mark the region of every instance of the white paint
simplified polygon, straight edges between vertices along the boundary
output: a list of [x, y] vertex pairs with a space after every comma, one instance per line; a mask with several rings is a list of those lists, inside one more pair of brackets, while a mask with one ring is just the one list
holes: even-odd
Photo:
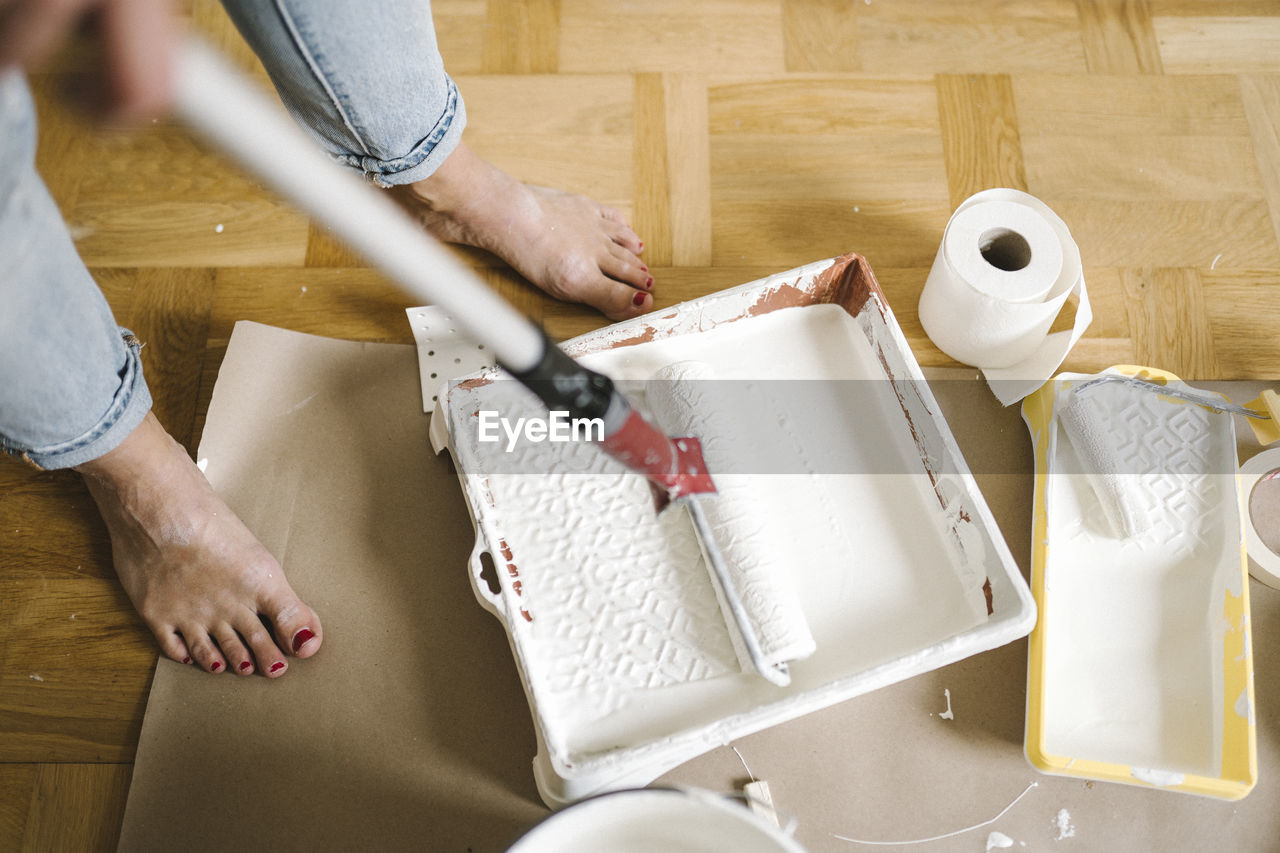
[[954, 720], [954, 715], [951, 702], [951, 697], [949, 689], [944, 689], [944, 695], [946, 703], [946, 709], [938, 714], [943, 719], [950, 720]]
[[991, 853], [991, 851], [998, 849], [1006, 849], [1013, 846], [1014, 840], [1002, 833], [997, 831], [992, 831], [988, 836], [986, 844], [986, 853]]
[[33, 673], [29, 675], [30, 679], [36, 682], [43, 682], [44, 680], [39, 674]]
[[1085, 470], [1075, 448], [1055, 422], [1049, 442], [1051, 476], [1047, 476], [1048, 561], [1044, 571], [1046, 593], [1042, 605], [1044, 664], [1043, 746], [1048, 754], [1217, 778], [1221, 772], [1223, 693], [1224, 604], [1242, 576], [1238, 533], [1241, 527], [1234, 475], [1235, 461], [1235, 440], [1231, 417], [1180, 401], [1171, 402], [1140, 388], [1117, 383], [1088, 390], [1105, 392], [1106, 409], [1096, 412], [1098, 430], [1113, 433], [1112, 445], [1134, 448], [1126, 470], [1156, 470], [1168, 457], [1185, 461], [1187, 468], [1151, 474], [1121, 473], [1127, 504], [1141, 515], [1138, 534], [1119, 540], [1105, 517], [1097, 494], [1083, 474], [1065, 473]]
[[1223, 256], [1223, 253], [1218, 253], [1214, 258], [1211, 263], [1210, 270], [1215, 269], [1218, 262]]
[[306, 294], [308, 290], [307, 286], [303, 284], [300, 288], [301, 294]]
[[220, 223], [215, 226], [215, 233], [219, 233], [219, 234], [223, 233], [224, 229], [224, 225]]
[[[590, 458], [546, 456], [556, 448], [573, 455], [575, 445], [524, 445], [520, 469], [581, 471], [586, 463], [600, 476], [560, 475], [540, 480], [523, 473], [487, 477], [521, 573], [520, 603], [533, 615], [533, 622], [514, 621], [527, 635], [526, 670], [545, 712], [547, 744], [572, 764], [584, 753], [644, 742], [680, 727], [715, 721], [791, 694], [812, 690], [931, 646], [984, 622], [986, 615], [979, 576], [964, 581], [955, 573], [956, 556], [936, 525], [919, 523], [939, 510], [890, 386], [880, 381], [881, 405], [842, 406], [836, 399], [827, 411], [806, 412], [806, 425], [814, 434], [877, 437], [843, 445], [844, 459], [809, 460], [795, 447], [791, 470], [872, 470], [890, 453], [912, 474], [867, 476], [815, 474], [771, 474], [759, 495], [764, 513], [790, 545], [796, 592], [819, 651], [793, 670], [793, 687], [781, 692], [740, 669], [691, 525], [673, 512], [654, 518], [647, 484], [589, 447]], [[882, 369], [854, 318], [836, 306], [822, 305], [780, 312], [702, 332], [603, 352], [582, 360], [619, 381], [650, 378], [666, 365], [687, 360], [707, 362], [726, 379], [806, 377], [860, 379], [883, 377]], [[633, 611], [641, 600], [654, 619], [637, 642]], [[488, 386], [496, 393], [526, 395], [514, 382]], [[572, 577], [583, 577], [586, 589], [561, 586]], [[495, 407], [515, 416], [513, 400]], [[865, 405], [866, 383], [859, 383], [860, 402]]]
[[595, 853], [636, 853], [640, 851], [662, 851], [666, 853], [703, 853], [708, 850], [730, 850], [745, 853], [804, 853], [802, 847], [782, 830], [735, 802], [707, 791], [695, 789], [676, 790], [646, 789], [619, 792], [584, 801], [551, 815], [514, 844], [507, 853], [560, 853], [567, 850], [589, 850]]
[[1130, 771], [1133, 777], [1146, 783], [1160, 787], [1170, 787], [1180, 785], [1185, 781], [1186, 774], [1174, 771], [1133, 767]]
[[1245, 719], [1252, 724], [1253, 721], [1252, 710], [1252, 703], [1249, 701], [1248, 688], [1242, 690], [1233, 707], [1234, 713], [1238, 716]]
[[1067, 809], [1061, 808], [1055, 816], [1054, 823], [1057, 833], [1054, 841], [1062, 841], [1068, 838], [1074, 837], [1076, 833], [1075, 828], [1070, 821], [1070, 815]]
[[834, 834], [831, 836], [837, 839], [856, 844], [871, 846], [900, 846], [926, 844], [953, 837], [989, 826], [1002, 818], [1034, 788], [1038, 787], [1038, 783], [1032, 782], [1016, 797], [996, 815], [990, 819], [974, 825], [943, 834], [920, 839], [875, 841], [856, 839]]
[[[765, 497], [799, 560], [796, 588], [819, 651], [792, 668], [792, 684], [783, 689], [741, 673], [692, 531], [676, 512], [654, 519], [648, 485], [603, 455], [579, 456], [562, 444], [545, 483], [539, 477], [496, 474], [473, 440], [475, 413], [505, 389], [525, 394], [515, 382], [454, 385], [432, 419], [432, 446], [451, 446], [481, 541], [496, 560], [503, 591], [495, 597], [482, 582], [478, 549], [471, 560], [477, 598], [505, 624], [540, 735], [534, 773], [544, 800], [555, 805], [611, 788], [644, 785], [666, 770], [715, 746], [1023, 636], [1035, 622], [1032, 600], [895, 323], [873, 300], [855, 320], [836, 305], [819, 304], [742, 319], [750, 307], [783, 288], [805, 288], [832, 263], [826, 260], [566, 342], [565, 351], [612, 376], [644, 408], [633, 384], [676, 360], [703, 360], [731, 379], [869, 379], [855, 400], [827, 391], [819, 404], [772, 406], [796, 440], [780, 450], [796, 472], [894, 467], [895, 475], [769, 474]], [[850, 438], [828, 457], [815, 458], [798, 436], [824, 433]], [[923, 454], [942, 473], [936, 493], [924, 471]], [[988, 617], [982, 586], [990, 578], [995, 612]], [[800, 383], [775, 382], [770, 390], [784, 396]], [[885, 374], [921, 384], [890, 387]], [[433, 344], [419, 337], [420, 360]], [[868, 401], [866, 385], [882, 397]]]

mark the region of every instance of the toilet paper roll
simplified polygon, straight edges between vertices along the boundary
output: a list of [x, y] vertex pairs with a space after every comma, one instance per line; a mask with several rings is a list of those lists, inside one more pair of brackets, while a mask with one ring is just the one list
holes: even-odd
[[[1266, 520], [1255, 518], [1251, 510], [1253, 492], [1258, 483], [1280, 468], [1280, 448], [1271, 448], [1249, 459], [1240, 467], [1238, 479], [1241, 492], [1244, 515], [1246, 544], [1249, 560], [1251, 577], [1271, 587], [1280, 589], [1280, 556], [1267, 545], [1258, 529], [1260, 523], [1280, 524], [1280, 520], [1273, 511], [1265, 513], [1271, 517]], [[1271, 541], [1275, 541], [1276, 533], [1268, 530]]]
[[[767, 665], [774, 665], [810, 656], [817, 649], [790, 574], [792, 566], [786, 548], [770, 518], [759, 489], [759, 479], [746, 474], [724, 473], [743, 470], [744, 458], [754, 458], [753, 441], [744, 431], [724, 387], [711, 366], [701, 362], [681, 361], [660, 369], [646, 388], [646, 401], [658, 423], [671, 435], [700, 438], [705, 460], [717, 486], [717, 493], [702, 500], [702, 507], [736, 588]], [[723, 597], [720, 602], [736, 652], [745, 672], [753, 669], [751, 658]]]
[[[1036, 390], [1054, 373], [1092, 320], [1079, 251], [1065, 224], [1047, 205], [1029, 194], [1011, 188], [980, 191], [962, 203], [950, 219], [920, 299], [919, 316], [927, 335], [943, 352], [957, 360], [980, 368], [1000, 403], [1008, 406]], [[1053, 322], [1072, 293], [1079, 301], [1072, 330], [1048, 334]]]

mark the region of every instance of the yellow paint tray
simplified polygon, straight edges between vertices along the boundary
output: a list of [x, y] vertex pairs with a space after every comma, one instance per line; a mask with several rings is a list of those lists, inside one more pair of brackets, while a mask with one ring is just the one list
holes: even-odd
[[[1120, 483], [1145, 499], [1154, 523], [1122, 539], [1109, 524], [1078, 453], [1058, 418], [1073, 385], [1091, 377], [1064, 373], [1023, 401], [1022, 412], [1033, 438], [1036, 468], [1033, 511], [1032, 590], [1040, 617], [1030, 637], [1025, 752], [1032, 765], [1046, 773], [1154, 787], [1226, 799], [1241, 799], [1253, 788], [1258, 773], [1243, 514], [1236, 484], [1234, 424], [1230, 415], [1123, 382], [1110, 382], [1098, 425], [1128, 461]], [[1179, 381], [1171, 373], [1123, 365], [1109, 370], [1160, 384]]]

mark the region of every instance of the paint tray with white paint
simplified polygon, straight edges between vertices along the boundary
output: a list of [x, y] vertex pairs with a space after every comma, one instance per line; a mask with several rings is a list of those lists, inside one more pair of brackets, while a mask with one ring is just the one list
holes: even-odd
[[1171, 373], [1123, 365], [1101, 374], [1142, 378], [1144, 384], [1064, 373], [1024, 401], [1022, 410], [1036, 448], [1032, 587], [1041, 616], [1029, 643], [1028, 702], [1025, 748], [1029, 761], [1043, 772], [1167, 789], [1227, 799], [1241, 799], [1253, 788], [1257, 773], [1247, 575], [1240, 499], [1236, 485], [1235, 429], [1231, 415], [1183, 398], [1189, 394]]
[[607, 790], [644, 785], [664, 772], [718, 745], [1020, 638], [1035, 622], [1035, 605], [867, 263], [855, 254], [782, 273], [583, 335], [563, 345], [569, 354], [610, 376], [643, 408], [646, 384], [675, 363], [696, 362], [737, 387], [740, 422], [765, 425], [784, 438], [768, 466], [760, 457], [712, 475], [750, 484], [782, 550], [768, 570], [785, 574], [817, 650], [791, 663], [791, 684], [780, 687], [741, 667], [697, 540], [683, 509], [655, 515], [648, 484], [585, 442], [523, 442], [508, 453], [506, 441], [480, 441], [481, 413], [496, 412], [509, 419], [540, 414], [531, 395], [499, 371], [484, 370], [453, 382], [431, 418], [432, 444], [452, 453], [477, 533], [469, 568], [475, 593], [506, 629], [533, 716], [538, 743], [533, 770], [542, 797], [554, 806]]

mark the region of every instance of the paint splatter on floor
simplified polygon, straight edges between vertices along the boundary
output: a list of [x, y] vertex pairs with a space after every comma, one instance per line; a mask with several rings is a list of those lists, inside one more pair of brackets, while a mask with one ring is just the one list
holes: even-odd
[[1013, 839], [1006, 835], [997, 831], [993, 831], [988, 836], [986, 844], [986, 853], [991, 853], [991, 851], [998, 849], [1006, 849], [1012, 847], [1014, 843]]
[[1054, 821], [1057, 831], [1057, 835], [1054, 841], [1061, 841], [1075, 836], [1076, 833], [1075, 828], [1070, 821], [1070, 815], [1067, 809], [1063, 808], [1058, 811]]
[[951, 703], [951, 698], [949, 689], [944, 689], [944, 695], [947, 705], [946, 709], [938, 714], [943, 719], [950, 720], [954, 720], [954, 715]]

